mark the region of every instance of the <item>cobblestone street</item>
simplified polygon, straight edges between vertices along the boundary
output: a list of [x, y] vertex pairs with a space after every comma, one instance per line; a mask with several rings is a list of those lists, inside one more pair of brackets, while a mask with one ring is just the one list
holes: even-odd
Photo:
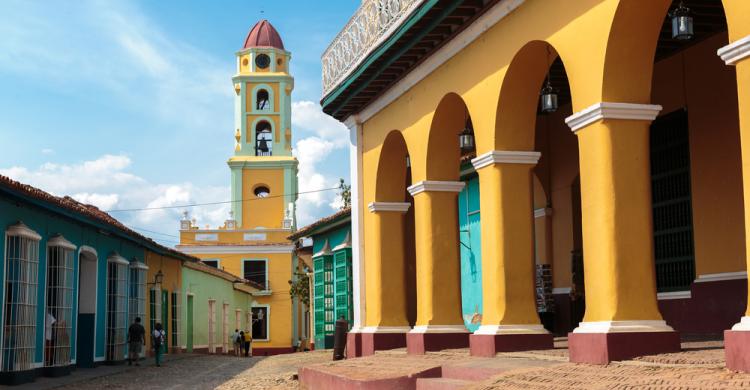
[[283, 355], [269, 357], [239, 358], [223, 355], [177, 355], [166, 361], [161, 368], [153, 366], [153, 359], [146, 359], [140, 367], [117, 366], [113, 367], [104, 366], [88, 370], [77, 370], [72, 376], [60, 378], [39, 378], [36, 382], [13, 388], [17, 390], [35, 389], [93, 390], [98, 389], [244, 389], [284, 389], [297, 388], [296, 373], [299, 365], [328, 361], [331, 357], [330, 351], [314, 351], [314, 352]]

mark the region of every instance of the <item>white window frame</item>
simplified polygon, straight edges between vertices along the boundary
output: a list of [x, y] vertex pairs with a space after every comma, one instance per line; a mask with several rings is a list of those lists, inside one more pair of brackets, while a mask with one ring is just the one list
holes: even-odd
[[[210, 261], [215, 261], [216, 263], [216, 268], [218, 269], [222, 269], [221, 263], [221, 259], [217, 258], [210, 258], [206, 259], [201, 259], [201, 261], [205, 263], [205, 262]], [[207, 263], [206, 265], [208, 265]]]
[[[266, 321], [266, 339], [257, 339], [253, 337], [253, 342], [257, 341], [270, 342], [271, 340], [270, 328], [271, 320], [270, 322], [271, 313], [271, 309], [270, 304], [253, 304], [251, 307], [251, 314], [253, 308], [265, 308], [266, 310], [264, 317]], [[252, 328], [250, 330], [252, 333]]]
[[[18, 223], [7, 228], [4, 235], [3, 280], [2, 289], [0, 296], [2, 296], [2, 316], [1, 320], [3, 325], [7, 316], [6, 299], [8, 268], [9, 263], [8, 258], [8, 238], [12, 236], [24, 238], [32, 242], [36, 241], [36, 279], [31, 283], [26, 283], [29, 295], [34, 295], [34, 299], [29, 299], [29, 303], [34, 304], [33, 312], [30, 318], [31, 322], [25, 325], [33, 330], [29, 340], [31, 344], [23, 347], [27, 355], [25, 360], [18, 362], [14, 357], [14, 366], [8, 370], [3, 370], [5, 363], [3, 360], [5, 355], [5, 341], [6, 333], [3, 326], [0, 335], [0, 372], [19, 372], [33, 369], [35, 367], [36, 337], [36, 323], [38, 299], [37, 295], [38, 289], [38, 271], [40, 254], [39, 251], [40, 242], [42, 237], [22, 223]], [[18, 351], [14, 356], [18, 359]], [[31, 264], [35, 261], [27, 261]]]
[[242, 260], [242, 268], [241, 272], [243, 280], [245, 277], [245, 264], [252, 261], [261, 261], [265, 262], [265, 282], [263, 291], [270, 291], [269, 278], [269, 258], [246, 258]]
[[[107, 258], [106, 283], [106, 290], [105, 295], [106, 299], [105, 310], [105, 360], [107, 359], [108, 353], [108, 348], [113, 348], [112, 361], [120, 361], [126, 358], [127, 351], [125, 334], [127, 330], [127, 324], [123, 323], [127, 321], [128, 291], [129, 262], [118, 254], [115, 253]], [[123, 266], [125, 277], [124, 287], [126, 291], [120, 293], [115, 295], [124, 297], [123, 308], [117, 312], [121, 312], [125, 315], [122, 320], [123, 324], [114, 324], [114, 327], [110, 327], [108, 322], [110, 310], [109, 304], [110, 276], [109, 274], [110, 266], [113, 262], [119, 266]], [[109, 328], [118, 329], [122, 329], [121, 342], [112, 343], [109, 339]], [[118, 351], [118, 346], [123, 350]], [[121, 280], [118, 277], [117, 281]]]

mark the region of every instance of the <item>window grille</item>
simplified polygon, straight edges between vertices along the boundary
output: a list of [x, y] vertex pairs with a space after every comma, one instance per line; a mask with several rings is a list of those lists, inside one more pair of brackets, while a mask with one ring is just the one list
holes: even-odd
[[107, 299], [106, 303], [107, 307], [106, 334], [106, 346], [105, 357], [107, 361], [118, 361], [124, 359], [126, 351], [125, 344], [126, 329], [127, 323], [126, 313], [127, 307], [127, 272], [129, 263], [119, 255], [115, 254], [108, 258], [107, 285]]
[[130, 265], [130, 280], [129, 303], [129, 324], [134, 323], [136, 317], [140, 317], [143, 322], [145, 320], [146, 308], [146, 277], [148, 266], [141, 262], [133, 261]]
[[38, 270], [40, 236], [21, 223], [17, 223], [6, 231], [6, 240], [4, 276], [5, 280], [5, 293], [3, 309], [2, 356], [0, 354], [0, 367], [2, 372], [8, 372], [30, 370], [33, 366], [35, 348]]
[[176, 348], [180, 347], [180, 338], [181, 328], [180, 324], [181, 312], [181, 295], [179, 291], [173, 291], [172, 294], [172, 308], [171, 312], [172, 334], [172, 340], [171, 345]]
[[222, 308], [222, 353], [228, 353], [230, 343], [229, 343], [228, 320], [228, 309], [229, 305], [227, 303], [223, 303]]
[[44, 321], [45, 358], [44, 367], [66, 366], [71, 363], [72, 304], [73, 300], [73, 258], [76, 247], [61, 236], [56, 236], [49, 240], [48, 245], [46, 288], [46, 307]]
[[216, 327], [216, 319], [215, 304], [215, 300], [209, 298], [208, 305], [208, 337], [209, 353], [213, 354], [216, 353], [215, 337]]
[[656, 119], [652, 124], [650, 133], [651, 151], [651, 170], [654, 244], [657, 290], [661, 292], [688, 290], [695, 277], [691, 187], [689, 139], [689, 131], [686, 111], [680, 110]]

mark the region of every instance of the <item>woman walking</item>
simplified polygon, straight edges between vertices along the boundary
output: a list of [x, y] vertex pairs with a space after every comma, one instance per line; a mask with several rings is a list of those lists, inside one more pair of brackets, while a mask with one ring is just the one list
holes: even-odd
[[152, 335], [152, 345], [154, 349], [156, 367], [161, 367], [162, 352], [163, 354], [162, 347], [164, 343], [165, 332], [163, 330], [162, 323], [156, 323], [155, 328]]

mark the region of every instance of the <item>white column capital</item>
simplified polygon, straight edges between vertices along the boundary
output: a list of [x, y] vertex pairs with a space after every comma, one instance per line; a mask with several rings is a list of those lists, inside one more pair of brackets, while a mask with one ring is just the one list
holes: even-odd
[[718, 49], [716, 54], [728, 65], [735, 65], [742, 60], [750, 56], [750, 35], [749, 35]]
[[407, 189], [412, 196], [415, 196], [423, 192], [453, 192], [457, 193], [463, 190], [465, 186], [465, 182], [457, 181], [422, 181], [409, 186]]
[[541, 156], [541, 153], [533, 151], [501, 151], [495, 150], [483, 154], [471, 160], [473, 165], [476, 170], [499, 163], [514, 164], [525, 164], [536, 165]]
[[593, 105], [566, 118], [565, 121], [574, 133], [588, 126], [601, 120], [608, 119], [639, 120], [644, 121], [652, 121], [656, 118], [663, 107], [659, 105], [606, 102], [601, 102]]
[[406, 213], [411, 205], [410, 203], [402, 202], [372, 202], [368, 204], [368, 208], [371, 213], [382, 212], [391, 212]]

